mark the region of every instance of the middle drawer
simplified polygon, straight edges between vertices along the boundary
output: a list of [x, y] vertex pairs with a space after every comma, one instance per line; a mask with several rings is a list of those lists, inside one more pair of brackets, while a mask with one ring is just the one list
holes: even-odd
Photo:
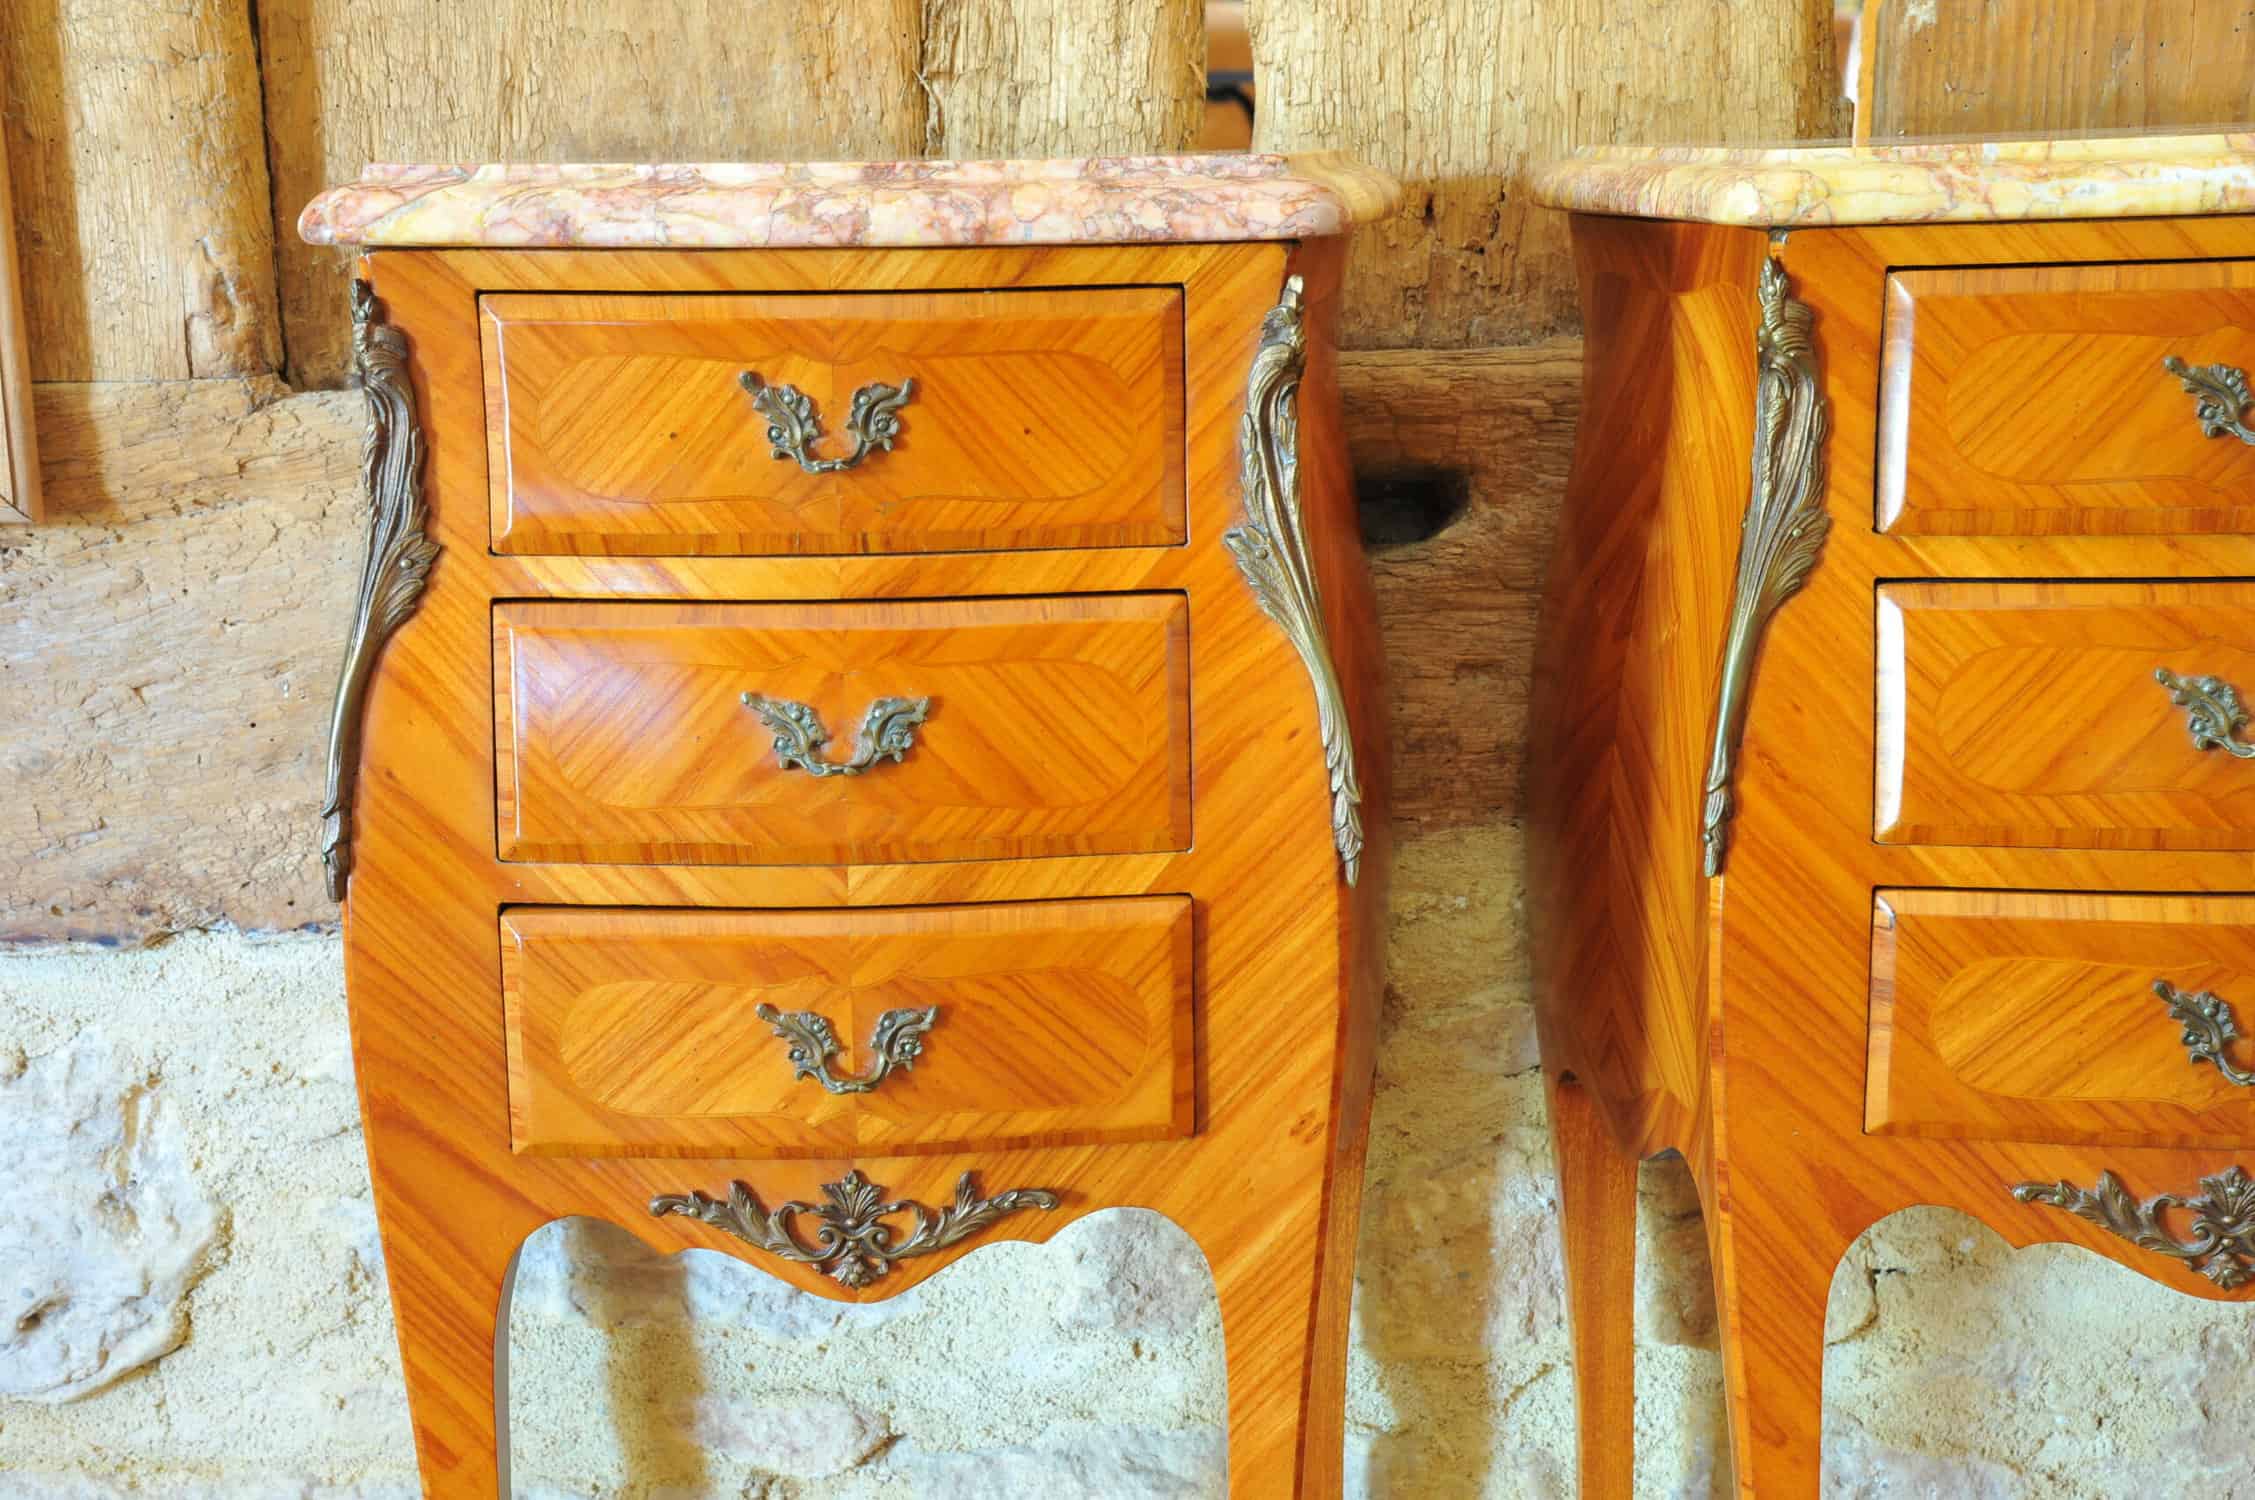
[[756, 865], [908, 862], [1182, 850], [1190, 841], [1188, 610], [1180, 594], [1123, 594], [1024, 599], [776, 604], [503, 603], [495, 607], [497, 845], [502, 860]]

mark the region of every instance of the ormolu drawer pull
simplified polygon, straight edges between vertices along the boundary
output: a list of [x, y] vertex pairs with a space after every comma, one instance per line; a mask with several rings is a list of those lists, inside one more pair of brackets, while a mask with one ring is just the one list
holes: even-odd
[[872, 702], [856, 735], [854, 754], [847, 761], [821, 760], [819, 750], [830, 739], [814, 709], [804, 703], [766, 698], [747, 691], [740, 698], [774, 733], [773, 746], [780, 766], [786, 770], [796, 766], [817, 777], [859, 775], [888, 755], [897, 764], [913, 746], [915, 728], [927, 720], [931, 699], [887, 697]]
[[[2165, 1193], [2140, 1205], [2110, 1170], [2102, 1173], [2094, 1189], [2085, 1190], [2065, 1181], [2019, 1183], [2010, 1192], [2022, 1203], [2041, 1203], [2073, 1213], [2150, 1252], [2184, 1262], [2224, 1290], [2239, 1287], [2255, 1276], [2255, 1181], [2236, 1165], [2201, 1180], [2202, 1194], [2191, 1199]], [[2174, 1208], [2189, 1213], [2191, 1240], [2180, 1240], [2162, 1220]]]
[[808, 1011], [784, 1013], [763, 1002], [755, 1007], [754, 1016], [769, 1024], [777, 1037], [786, 1041], [795, 1079], [813, 1077], [834, 1096], [873, 1092], [895, 1068], [910, 1069], [921, 1052], [925, 1033], [936, 1023], [940, 1007], [886, 1010], [878, 1019], [868, 1048], [873, 1058], [866, 1073], [835, 1075], [827, 1064], [841, 1049], [831, 1022], [819, 1013]]
[[[888, 1274], [894, 1261], [929, 1254], [950, 1247], [1010, 1213], [1028, 1209], [1052, 1210], [1060, 1206], [1057, 1194], [1043, 1190], [1018, 1189], [986, 1199], [977, 1198], [972, 1172], [960, 1176], [952, 1204], [936, 1212], [908, 1200], [881, 1202], [883, 1190], [851, 1170], [841, 1181], [823, 1184], [824, 1204], [789, 1201], [770, 1211], [743, 1182], [732, 1183], [725, 1203], [698, 1193], [653, 1196], [648, 1207], [654, 1217], [676, 1214], [698, 1219], [785, 1260], [819, 1267], [844, 1286], [860, 1288]], [[814, 1245], [803, 1242], [790, 1224], [793, 1216], [812, 1213], [819, 1222]], [[914, 1215], [914, 1228], [901, 1240], [882, 1219], [903, 1212]]]
[[2255, 1087], [2255, 1074], [2239, 1070], [2225, 1056], [2226, 1047], [2239, 1036], [2229, 1002], [2207, 990], [2186, 994], [2165, 980], [2155, 980], [2152, 991], [2164, 1002], [2171, 1017], [2183, 1026], [2182, 1042], [2192, 1063], [2211, 1062], [2226, 1080], [2239, 1087]]
[[2247, 715], [2234, 688], [2220, 679], [2212, 676], [2181, 678], [2166, 668], [2156, 668], [2154, 679], [2166, 688], [2174, 705], [2186, 709], [2188, 733], [2196, 750], [2222, 749], [2236, 758], [2255, 758], [2255, 746], [2239, 740], [2235, 733], [2247, 724]]
[[2255, 432], [2241, 420], [2241, 414], [2255, 401], [2246, 371], [2224, 364], [2193, 367], [2174, 355], [2164, 358], [2164, 367], [2179, 378], [2184, 390], [2196, 398], [2195, 415], [2206, 437], [2235, 436], [2245, 443], [2255, 445]]
[[822, 436], [820, 420], [809, 397], [791, 385], [767, 386], [754, 371], [741, 372], [738, 382], [750, 394], [755, 411], [768, 420], [767, 435], [775, 459], [793, 458], [805, 472], [818, 474], [842, 471], [858, 465], [874, 449], [889, 451], [902, 431], [899, 411], [914, 395], [914, 379], [905, 379], [897, 386], [875, 381], [854, 391], [845, 428], [854, 445], [843, 457], [814, 458], [809, 451]]

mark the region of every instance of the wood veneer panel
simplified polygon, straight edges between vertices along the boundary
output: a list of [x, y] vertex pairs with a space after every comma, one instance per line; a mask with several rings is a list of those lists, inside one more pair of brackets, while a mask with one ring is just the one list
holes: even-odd
[[2107, 849], [2255, 849], [2255, 767], [2221, 752], [2196, 749], [2183, 711], [2155, 678], [2157, 668], [2255, 687], [2255, 585], [2235, 583], [1905, 583], [1883, 585], [1878, 592], [1878, 688], [1874, 827], [1879, 841]]
[[[2179, 1022], [2152, 988], [2160, 980], [2187, 994], [2208, 989], [2243, 1006], [2255, 1004], [2255, 897], [1883, 890], [1873, 903], [1873, 1048], [1866, 1121], [1873, 1132], [1947, 1138], [2000, 1138], [2088, 1144], [2230, 1146], [2255, 1140], [2255, 1090], [2233, 1086], [2213, 1065], [2188, 1059]], [[2242, 1043], [2227, 1053], [2236, 1067], [2255, 1062]]]
[[[510, 1054], [512, 1145], [520, 1152], [589, 1155], [812, 1156], [1153, 1139], [1188, 1133], [1192, 1123], [1192, 913], [1187, 897], [859, 910], [715, 912], [532, 908], [502, 914], [503, 989]], [[814, 1079], [795, 1078], [786, 1043], [753, 1011], [759, 1005], [823, 1015], [848, 1053], [829, 1062], [835, 1074], [867, 1073], [873, 1029], [887, 1010], [938, 1008], [921, 1057], [863, 1094], [831, 1094]]]
[[2255, 260], [2166, 264], [1958, 267], [1897, 272], [1888, 278], [1880, 411], [1877, 519], [1880, 530], [1909, 534], [1982, 535], [2255, 532], [2255, 446], [2206, 437], [2195, 415], [2195, 401], [2162, 360], [2255, 369]]
[[[1179, 594], [1139, 594], [1008, 600], [760, 605], [506, 604], [495, 607], [497, 801], [501, 858], [639, 863], [829, 864], [1134, 852], [1187, 847], [1190, 815], [1187, 605]], [[863, 774], [817, 776], [778, 764], [774, 734], [743, 700], [744, 693], [813, 707], [831, 738], [817, 753], [832, 764], [848, 757], [865, 710], [878, 698], [929, 698], [929, 715], [901, 760], [881, 758]]]
[[[1121, 287], [1077, 290], [750, 296], [494, 295], [481, 301], [495, 550], [516, 554], [739, 555], [979, 550], [1177, 544], [1184, 534], [1182, 304], [1180, 288]], [[776, 451], [740, 375], [806, 395], [824, 432], [809, 456], [828, 460], [852, 451], [845, 429], [856, 390], [913, 382], [896, 441], [846, 470], [814, 474]]]

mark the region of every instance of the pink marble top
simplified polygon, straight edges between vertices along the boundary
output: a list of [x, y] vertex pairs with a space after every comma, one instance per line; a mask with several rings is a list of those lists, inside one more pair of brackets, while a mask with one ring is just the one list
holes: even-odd
[[1392, 210], [1399, 186], [1382, 173], [1337, 153], [1302, 155], [1227, 154], [975, 162], [547, 165], [370, 165], [359, 180], [321, 193], [300, 215], [299, 232], [309, 243], [378, 246], [780, 247], [892, 247], [1279, 240], [1335, 235]]

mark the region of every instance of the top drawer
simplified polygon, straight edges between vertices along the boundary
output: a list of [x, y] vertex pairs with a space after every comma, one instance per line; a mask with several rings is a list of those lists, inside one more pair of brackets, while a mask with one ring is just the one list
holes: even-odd
[[[2255, 533], [2255, 445], [2205, 433], [2198, 396], [2163, 361], [2180, 359], [2194, 375], [2213, 365], [2255, 371], [2255, 261], [1914, 270], [1889, 276], [1878, 428], [1877, 525], [1882, 532], [1957, 535]], [[2234, 395], [2218, 394], [2227, 417], [2255, 423]]]
[[827, 295], [493, 295], [481, 299], [493, 544], [500, 553], [673, 556], [872, 553], [1168, 545], [1184, 541], [1182, 309], [1179, 288], [1119, 287], [1101, 289]]

